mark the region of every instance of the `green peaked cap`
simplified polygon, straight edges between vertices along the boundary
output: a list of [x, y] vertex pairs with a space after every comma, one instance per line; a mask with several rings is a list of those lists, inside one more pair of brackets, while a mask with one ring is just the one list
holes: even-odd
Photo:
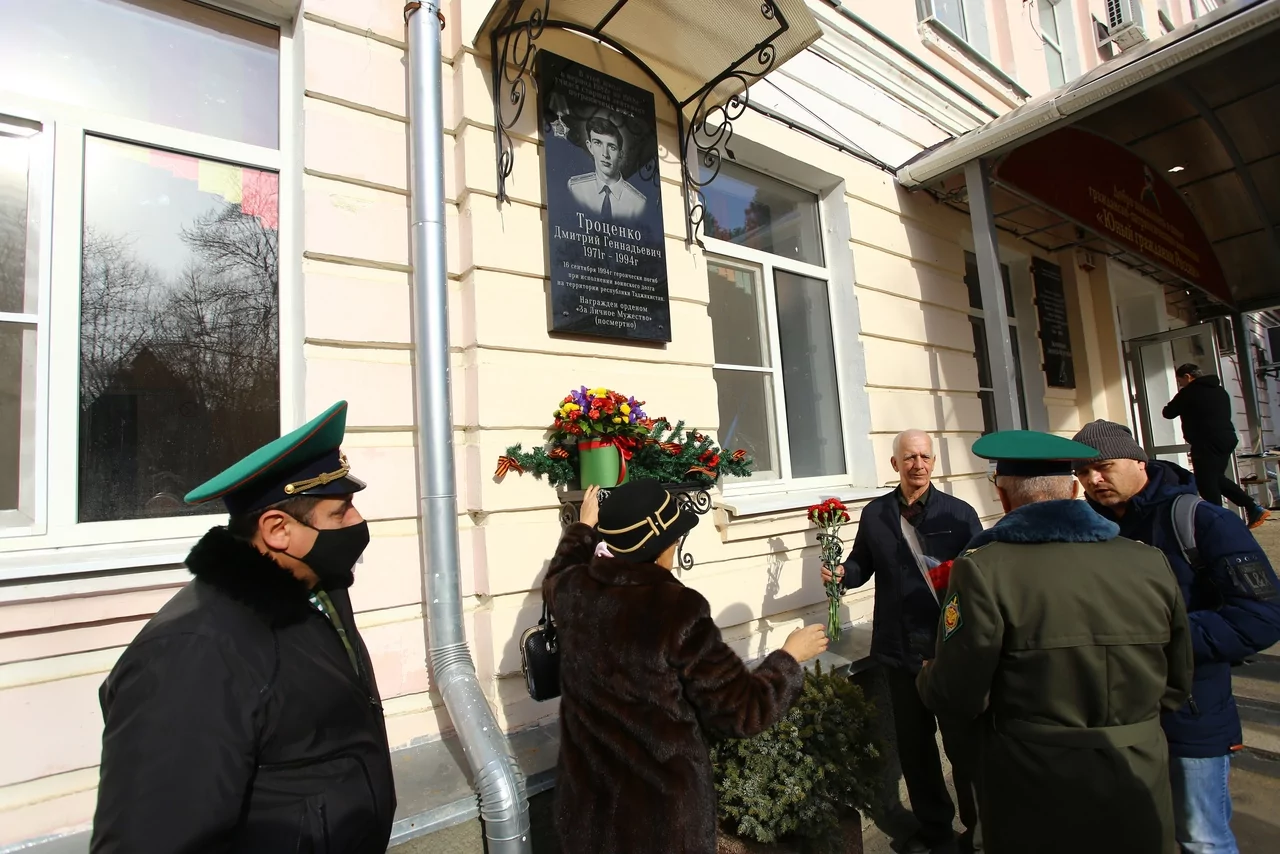
[[972, 450], [977, 457], [997, 461], [996, 474], [1027, 477], [1072, 474], [1073, 468], [1079, 461], [1098, 458], [1098, 451], [1086, 445], [1057, 435], [1039, 431], [1019, 430], [1007, 430], [988, 434], [975, 441]]
[[184, 502], [195, 505], [222, 498], [233, 515], [260, 509], [299, 496], [335, 496], [354, 493], [365, 488], [364, 482], [352, 476], [340, 448], [345, 432], [348, 402], [338, 401], [306, 424], [258, 449], [191, 491], [185, 497]]

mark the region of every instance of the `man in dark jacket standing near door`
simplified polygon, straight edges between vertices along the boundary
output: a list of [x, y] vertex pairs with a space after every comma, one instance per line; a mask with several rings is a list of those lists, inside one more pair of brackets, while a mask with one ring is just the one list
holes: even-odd
[[1224, 496], [1247, 512], [1249, 528], [1256, 528], [1270, 516], [1270, 512], [1262, 507], [1226, 474], [1238, 439], [1233, 421], [1233, 403], [1217, 375], [1203, 375], [1198, 365], [1187, 363], [1176, 368], [1176, 380], [1180, 391], [1164, 408], [1162, 413], [1165, 419], [1181, 418], [1183, 436], [1190, 448], [1190, 455], [1199, 495], [1211, 504], [1220, 505]]
[[195, 577], [148, 622], [117, 663], [100, 691], [105, 722], [99, 792], [90, 849], [93, 854], [166, 854], [174, 852], [381, 854], [386, 851], [396, 803], [384, 718], [369, 656], [358, 632], [348, 592], [354, 567], [369, 542], [368, 527], [352, 504], [352, 495], [365, 488], [338, 449], [345, 431], [346, 402], [340, 402], [306, 425], [260, 449], [187, 495], [190, 505], [222, 498], [232, 515], [228, 526], [212, 528], [191, 551], [186, 563]]
[[1172, 463], [1149, 460], [1126, 426], [1102, 420], [1089, 423], [1074, 438], [1098, 451], [1099, 456], [1075, 467], [1090, 503], [1101, 516], [1118, 524], [1121, 536], [1153, 546], [1163, 551], [1178, 581], [1187, 609], [1195, 660], [1192, 696], [1179, 710], [1166, 712], [1161, 720], [1169, 745], [1177, 839], [1187, 853], [1236, 854], [1238, 849], [1229, 824], [1232, 808], [1228, 785], [1229, 755], [1241, 746], [1242, 730], [1231, 686], [1231, 665], [1280, 641], [1280, 586], [1263, 550], [1238, 517], [1221, 506], [1204, 501], [1196, 505], [1193, 520], [1197, 567], [1193, 568], [1177, 539], [1173, 506], [1179, 495], [1196, 495], [1191, 473]]
[[908, 430], [895, 437], [891, 464], [901, 480], [897, 488], [865, 505], [850, 554], [839, 571], [844, 589], [860, 587], [875, 577], [876, 583], [871, 656], [884, 666], [891, 698], [899, 757], [913, 811], [922, 826], [918, 833], [894, 849], [903, 852], [926, 852], [953, 839], [952, 823], [956, 810], [947, 790], [936, 742], [936, 731], [941, 730], [944, 746], [951, 763], [964, 833], [961, 839], [962, 852], [982, 850], [970, 770], [972, 759], [963, 726], [944, 717], [937, 717], [923, 705], [914, 682], [924, 658], [932, 656], [941, 608], [938, 600], [947, 583], [936, 572], [931, 583], [928, 570], [953, 560], [983, 528], [972, 506], [937, 489], [930, 483], [936, 460], [930, 435], [920, 430]]

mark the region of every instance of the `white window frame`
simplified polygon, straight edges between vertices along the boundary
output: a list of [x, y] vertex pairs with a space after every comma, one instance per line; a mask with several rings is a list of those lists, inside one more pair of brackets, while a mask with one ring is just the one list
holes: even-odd
[[36, 445], [35, 460], [36, 499], [31, 524], [0, 528], [0, 581], [112, 569], [169, 567], [181, 562], [194, 541], [212, 525], [226, 520], [225, 511], [211, 506], [209, 515], [95, 522], [77, 521], [78, 487], [80, 268], [82, 257], [84, 153], [87, 137], [100, 137], [276, 173], [279, 177], [280, 427], [282, 433], [300, 424], [303, 381], [302, 331], [295, 322], [301, 311], [299, 270], [301, 189], [298, 154], [301, 83], [296, 74], [295, 26], [257, 15], [250, 20], [279, 29], [279, 120], [278, 149], [223, 139], [70, 104], [34, 98], [0, 88], [0, 115], [40, 122], [50, 139], [41, 210], [55, 212], [37, 235], [41, 242]]
[[935, 15], [933, 0], [917, 0], [918, 20], [922, 23], [928, 22], [941, 29], [969, 47], [988, 60], [993, 59], [986, 19], [986, 0], [959, 0], [963, 31], [958, 31], [949, 24]]
[[[855, 492], [878, 488], [873, 448], [869, 435], [871, 428], [864, 353], [858, 338], [861, 328], [855, 293], [850, 227], [843, 180], [735, 134], [734, 146], [737, 164], [817, 196], [819, 230], [825, 266], [808, 264], [703, 235], [704, 264], [714, 257], [731, 265], [757, 265], [763, 268], [769, 344], [776, 366], [762, 370], [776, 370], [773, 393], [779, 457], [787, 461], [781, 478], [771, 480], [725, 479], [720, 488], [730, 511], [737, 515], [800, 508], [827, 496], [838, 495], [853, 498]], [[776, 321], [776, 294], [772, 271], [781, 270], [821, 280], [827, 283], [842, 430], [845, 474], [798, 479], [785, 476], [790, 470], [789, 433], [785, 423], [785, 390], [781, 381], [780, 341]], [[715, 368], [742, 369], [717, 363]]]
[[[848, 448], [842, 437], [841, 448], [844, 460], [845, 474], [796, 479], [791, 473], [791, 459], [781, 352], [781, 344], [777, 318], [776, 273], [780, 270], [823, 282], [827, 289], [829, 311], [832, 305], [831, 276], [828, 267], [814, 265], [712, 238], [705, 238], [707, 263], [723, 263], [728, 266], [760, 273], [760, 285], [763, 294], [765, 316], [761, 319], [765, 328], [770, 366], [756, 367], [715, 363], [714, 369], [747, 373], [766, 374], [772, 377], [772, 410], [769, 414], [777, 444], [776, 453], [779, 478], [762, 482], [758, 485], [785, 483], [817, 488], [848, 484], [851, 467]], [[841, 375], [840, 355], [838, 350], [835, 354], [837, 385], [844, 388], [844, 379]], [[833, 347], [838, 346], [837, 324], [832, 316]], [[821, 230], [821, 204], [816, 200]], [[843, 433], [844, 411], [840, 406]], [[823, 245], [824, 258], [828, 249]]]

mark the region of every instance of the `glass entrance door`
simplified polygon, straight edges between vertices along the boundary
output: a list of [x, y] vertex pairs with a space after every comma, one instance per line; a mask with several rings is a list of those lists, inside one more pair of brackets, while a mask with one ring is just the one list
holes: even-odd
[[1151, 458], [1168, 460], [1185, 466], [1188, 447], [1183, 440], [1180, 421], [1164, 419], [1162, 409], [1178, 391], [1175, 375], [1176, 367], [1185, 363], [1195, 363], [1206, 373], [1219, 373], [1217, 341], [1214, 324], [1210, 322], [1128, 340], [1125, 345], [1132, 397], [1133, 415], [1143, 447]]

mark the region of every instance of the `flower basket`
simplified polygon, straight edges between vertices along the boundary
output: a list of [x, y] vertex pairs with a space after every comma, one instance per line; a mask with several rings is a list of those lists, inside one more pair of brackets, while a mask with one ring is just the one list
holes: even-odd
[[695, 430], [686, 430], [683, 420], [673, 425], [665, 418], [650, 418], [641, 410], [645, 403], [605, 388], [588, 389], [584, 386], [566, 396], [555, 410], [546, 445], [526, 452], [521, 445], [512, 445], [499, 459], [494, 479], [501, 480], [509, 472], [530, 473], [536, 478], [545, 478], [556, 488], [614, 487], [629, 480], [654, 479], [670, 484], [695, 484], [704, 488], [712, 486], [723, 476], [749, 477], [754, 462], [743, 449], [725, 453], [710, 438]]

